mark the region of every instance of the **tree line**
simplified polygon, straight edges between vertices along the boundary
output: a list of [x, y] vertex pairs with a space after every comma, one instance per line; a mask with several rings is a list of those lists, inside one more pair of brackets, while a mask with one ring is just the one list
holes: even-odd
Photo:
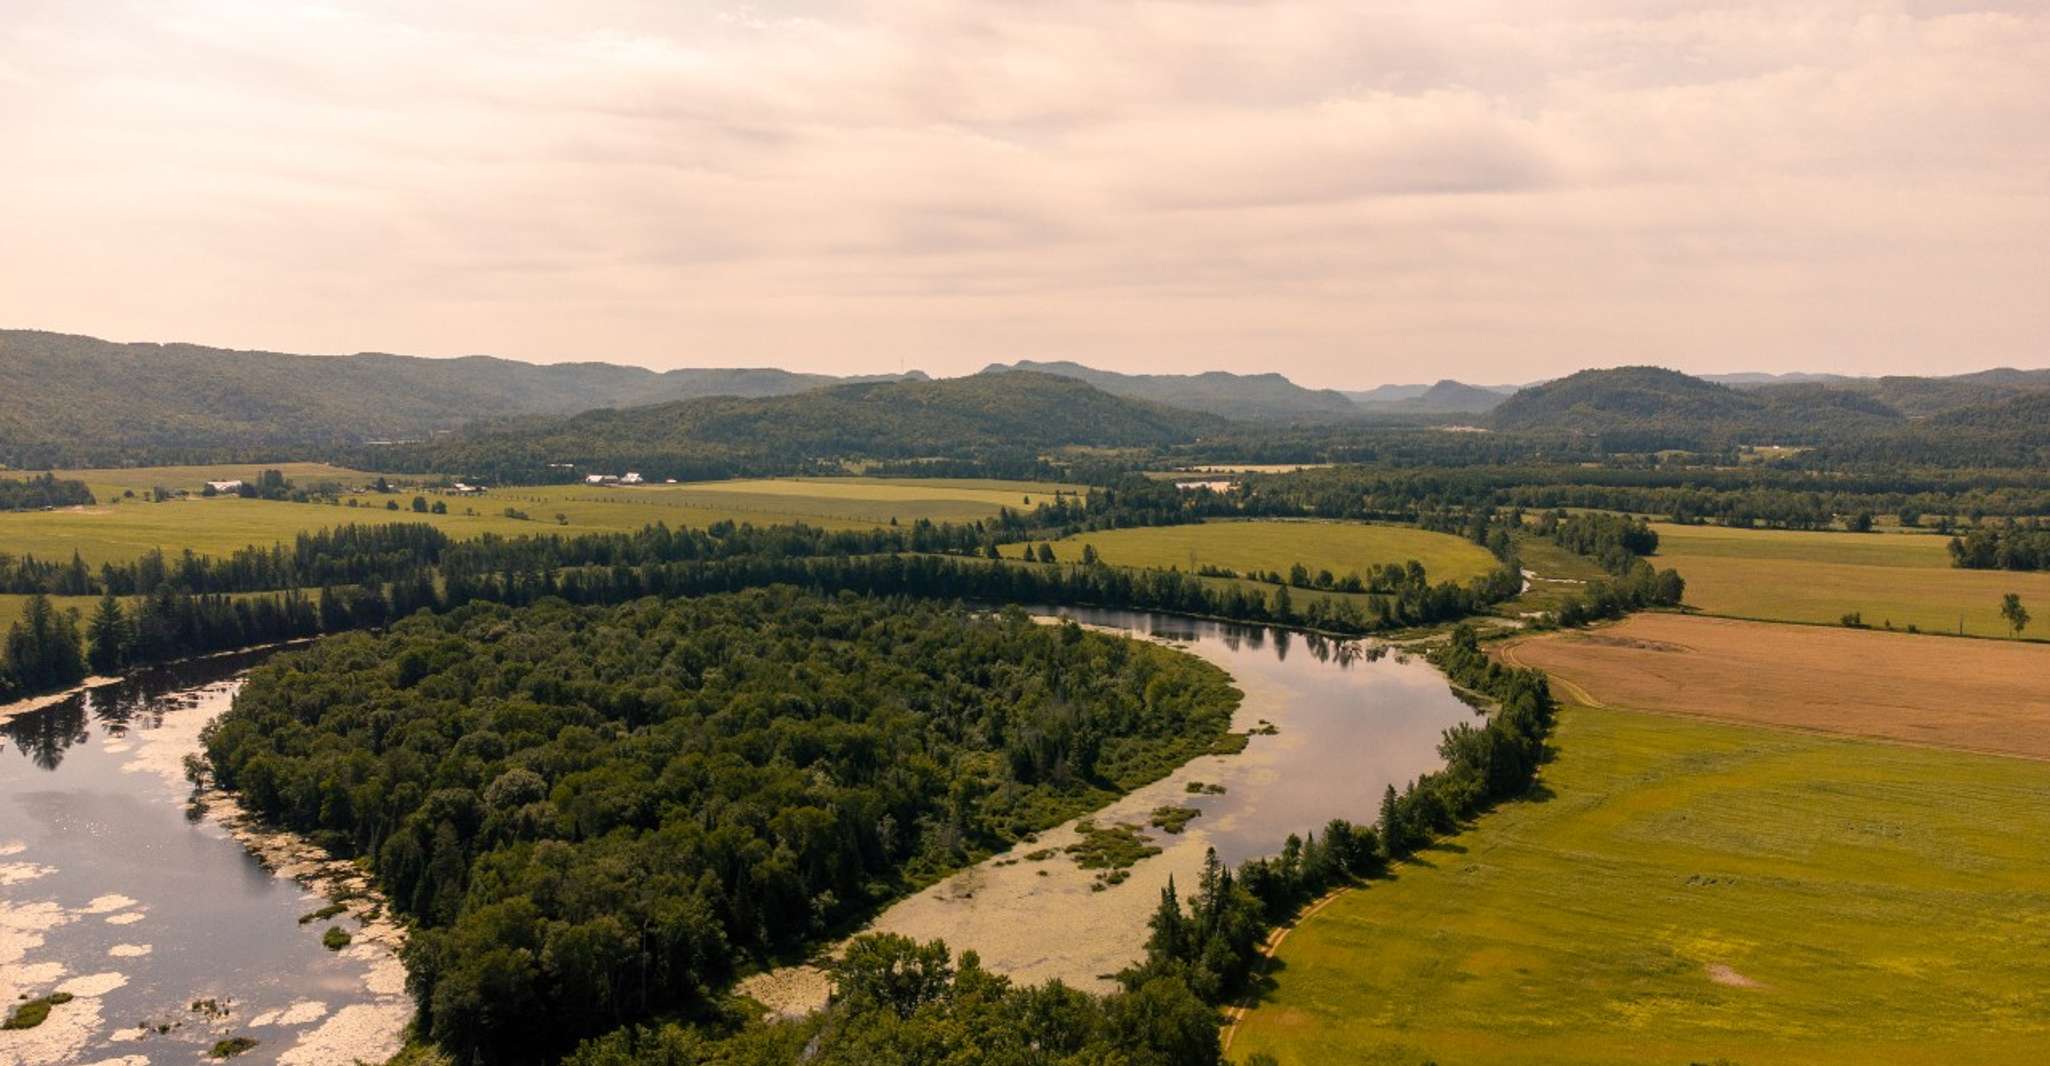
[[23, 479], [0, 478], [0, 511], [19, 510], [31, 510], [53, 507], [94, 504], [96, 500], [86, 483], [75, 479], [58, 479], [51, 472]]
[[2050, 569], [2050, 529], [2035, 518], [2024, 524], [2011, 523], [2003, 527], [1988, 527], [1973, 529], [1948, 541], [1948, 551], [1955, 568], [2027, 571]]

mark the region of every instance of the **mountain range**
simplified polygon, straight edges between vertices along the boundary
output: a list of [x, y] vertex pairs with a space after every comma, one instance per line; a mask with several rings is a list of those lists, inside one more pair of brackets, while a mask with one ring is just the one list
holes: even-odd
[[1051, 374], [1083, 381], [1112, 395], [1151, 402], [1242, 421], [1311, 420], [1354, 417], [1359, 411], [1346, 395], [1335, 390], [1303, 388], [1276, 372], [1250, 375], [1213, 371], [1184, 375], [1130, 374], [1100, 370], [1069, 361], [1041, 362], [1022, 359], [1012, 364], [992, 364], [982, 372], [1026, 371]]
[[376, 353], [310, 356], [176, 344], [129, 344], [41, 331], [0, 330], [0, 463], [22, 468], [354, 455], [373, 442], [431, 441], [438, 454], [470, 454], [487, 444], [528, 461], [558, 452], [607, 462], [622, 455], [695, 452], [716, 462], [742, 454], [759, 463], [827, 453], [895, 458], [1066, 446], [1145, 447], [1184, 442], [1238, 425], [1246, 441], [1284, 426], [1313, 436], [1351, 433], [1379, 425], [1477, 424], [1503, 433], [1593, 435], [1620, 450], [1878, 438], [1910, 432], [2010, 443], [2050, 434], [2036, 417], [2050, 401], [2050, 370], [1997, 369], [1948, 377], [1739, 374], [1698, 377], [1646, 366], [1589, 370], [1521, 388], [1443, 381], [1346, 393], [1301, 387], [1279, 373], [1122, 374], [1067, 361], [999, 363], [968, 377], [936, 380], [917, 374], [845, 378], [767, 368], [650, 369], [597, 362], [540, 365], [484, 356], [435, 359]]

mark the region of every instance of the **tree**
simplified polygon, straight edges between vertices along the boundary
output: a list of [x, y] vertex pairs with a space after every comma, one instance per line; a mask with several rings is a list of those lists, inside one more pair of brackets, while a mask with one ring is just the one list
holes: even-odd
[[427, 513], [429, 509], [428, 502], [424, 496], [417, 495], [413, 498], [411, 506], [412, 511], [416, 513]]
[[2018, 638], [2031, 622], [2031, 616], [2022, 603], [2018, 593], [2009, 593], [2004, 596], [2000, 610], [2001, 616], [2008, 624], [2014, 637]]
[[1056, 562], [1056, 557], [1053, 549], [1050, 543], [1043, 542], [1038, 546], [1037, 553], [1038, 561], [1042, 563], [1052, 563]]
[[1099, 563], [1099, 555], [1093, 545], [1085, 544], [1083, 550], [1081, 558], [1082, 563], [1086, 566], [1093, 566]]
[[101, 674], [113, 674], [125, 664], [130, 638], [129, 623], [116, 597], [110, 593], [102, 598], [87, 626], [87, 635], [89, 643], [88, 661], [94, 672]]
[[1408, 834], [1403, 824], [1396, 792], [1390, 784], [1385, 788], [1379, 811], [1379, 829], [1382, 843], [1390, 857], [1398, 857], [1407, 851]]

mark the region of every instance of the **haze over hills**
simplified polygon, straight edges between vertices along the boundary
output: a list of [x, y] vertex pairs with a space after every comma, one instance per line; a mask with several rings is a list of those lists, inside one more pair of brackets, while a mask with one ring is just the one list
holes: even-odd
[[116, 343], [89, 337], [27, 330], [0, 330], [0, 460], [15, 466], [89, 464], [154, 450], [168, 459], [187, 451], [346, 446], [369, 440], [418, 438], [480, 419], [526, 414], [567, 414], [596, 408], [672, 401], [713, 395], [775, 396], [851, 381], [891, 380], [896, 376], [844, 378], [767, 368], [653, 370], [599, 362], [541, 365], [491, 357], [428, 358], [372, 353], [329, 357], [233, 350], [186, 344]]
[[1343, 393], [1327, 389], [1316, 390], [1300, 386], [1278, 373], [1248, 375], [1214, 371], [1186, 375], [1130, 374], [1100, 370], [1069, 361], [1044, 362], [1023, 359], [1011, 364], [992, 364], [982, 372], [1029, 371], [1052, 374], [1084, 381], [1110, 394], [1240, 420], [1329, 419], [1351, 417], [1359, 412]]
[[1375, 414], [1481, 414], [1493, 409], [1517, 390], [1507, 386], [1477, 386], [1446, 379], [1428, 386], [1383, 386], [1377, 389], [1347, 394], [1363, 412]]
[[581, 469], [642, 471], [651, 476], [703, 476], [739, 463], [791, 467], [826, 457], [897, 459], [1008, 454], [1030, 457], [1040, 451], [1068, 446], [1141, 447], [1182, 443], [1229, 427], [1225, 418], [1112, 395], [1074, 378], [1028, 371], [993, 371], [959, 378], [839, 385], [788, 396], [760, 398], [718, 397], [627, 408], [594, 410], [561, 419], [532, 418], [479, 426], [426, 444], [377, 450], [381, 463], [401, 469], [453, 471], [495, 477], [536, 476], [550, 463], [570, 463]]

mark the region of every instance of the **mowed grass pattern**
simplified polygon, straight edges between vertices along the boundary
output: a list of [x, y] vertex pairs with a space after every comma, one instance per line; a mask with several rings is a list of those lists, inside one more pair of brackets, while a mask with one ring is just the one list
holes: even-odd
[[[1409, 527], [1309, 520], [1236, 520], [1191, 525], [1122, 529], [1081, 534], [1055, 542], [1056, 557], [1063, 562], [1080, 561], [1084, 545], [1094, 546], [1104, 564], [1195, 572], [1204, 565], [1229, 568], [1242, 574], [1254, 570], [1288, 573], [1293, 564], [1301, 563], [1313, 573], [1326, 568], [1339, 578], [1355, 572], [1364, 577], [1372, 565], [1419, 561], [1432, 581], [1464, 581], [1487, 573], [1499, 565], [1488, 551], [1462, 538]], [[1031, 545], [1005, 545], [1006, 556], [1017, 557]]]
[[2041, 619], [2024, 635], [2050, 636], [2050, 574], [1953, 569], [1947, 551], [1947, 538], [1931, 534], [1893, 533], [1863, 534], [1732, 529], [1659, 524], [1660, 546], [1655, 565], [1677, 569], [1687, 582], [1686, 603], [1709, 613], [1744, 618], [1836, 624], [1848, 613], [1859, 612], [1867, 625], [1957, 633], [1978, 636], [2007, 636], [2010, 631], [1998, 612], [2003, 593], [2017, 592]]
[[1813, 736], [1569, 706], [1555, 734], [1559, 756], [1543, 773], [1549, 798], [1510, 804], [1386, 880], [1341, 896], [1287, 937], [1271, 991], [1236, 1031], [1231, 1058], [1267, 1051], [1284, 1063], [1850, 1063], [1931, 1064], [2038, 1061], [2050, 1041], [2050, 764]]
[[[448, 505], [449, 515], [420, 514], [409, 510], [414, 491], [356, 497], [359, 507], [228, 498], [196, 498], [155, 503], [98, 491], [102, 503], [95, 507], [0, 513], [0, 552], [62, 560], [77, 551], [90, 565], [131, 560], [154, 548], [221, 556], [246, 546], [291, 542], [298, 534], [351, 523], [427, 522], [461, 539], [495, 532], [504, 535], [632, 531], [659, 521], [674, 527], [702, 527], [723, 521], [769, 525], [799, 522], [830, 529], [865, 528], [919, 520], [965, 522], [995, 517], [1003, 506], [1019, 509], [1049, 503], [1072, 486], [994, 481], [836, 478], [739, 481], [629, 487], [565, 486], [512, 487], [469, 498], [423, 493]], [[108, 477], [123, 477], [149, 484], [183, 485], [171, 473], [198, 481], [213, 473], [242, 477], [244, 469], [160, 468], [154, 474], [131, 471], [78, 472], [106, 487]], [[344, 484], [362, 484], [375, 476], [345, 471]], [[526, 520], [506, 517], [508, 506], [528, 515]], [[398, 501], [401, 511], [385, 510], [386, 501]]]

